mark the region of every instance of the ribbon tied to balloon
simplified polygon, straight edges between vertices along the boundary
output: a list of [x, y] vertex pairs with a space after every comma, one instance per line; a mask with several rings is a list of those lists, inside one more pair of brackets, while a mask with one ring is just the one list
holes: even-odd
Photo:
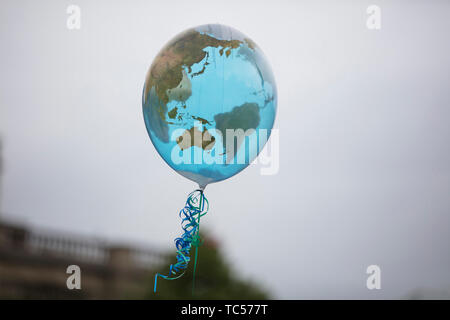
[[169, 280], [177, 279], [184, 274], [190, 261], [191, 248], [195, 246], [194, 279], [197, 262], [198, 248], [201, 243], [199, 234], [200, 218], [207, 213], [209, 205], [204, 193], [205, 187], [209, 184], [230, 178], [246, 168], [257, 156], [266, 143], [272, 130], [277, 108], [277, 91], [274, 76], [265, 56], [257, 44], [238, 30], [220, 24], [208, 24], [189, 29], [177, 35], [166, 44], [155, 57], [147, 74], [144, 86], [142, 102], [144, 119], [148, 134], [157, 151], [167, 164], [178, 173], [198, 184], [198, 189], [189, 194], [186, 204], [179, 212], [183, 234], [174, 240], [177, 252], [176, 263], [171, 264], [167, 274], [156, 273], [154, 290], [156, 293], [158, 277]]

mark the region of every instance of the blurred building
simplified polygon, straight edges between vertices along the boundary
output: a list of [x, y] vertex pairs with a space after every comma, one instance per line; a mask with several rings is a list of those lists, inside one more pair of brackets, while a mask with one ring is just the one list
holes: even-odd
[[[37, 232], [24, 227], [0, 221], [0, 298], [13, 299], [102, 299], [139, 298], [143, 297], [153, 278], [153, 270], [167, 261], [167, 256], [157, 250], [135, 248], [127, 246], [111, 246], [100, 240], [76, 236], [70, 236], [53, 232]], [[68, 289], [66, 282], [71, 274], [66, 272], [69, 265], [78, 265], [81, 270], [81, 289]]]

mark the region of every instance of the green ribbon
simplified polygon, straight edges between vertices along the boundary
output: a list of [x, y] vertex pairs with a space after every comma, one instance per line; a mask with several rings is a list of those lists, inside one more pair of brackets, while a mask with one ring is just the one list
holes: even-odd
[[175, 245], [177, 249], [177, 263], [170, 265], [169, 274], [165, 275], [159, 273], [155, 273], [154, 291], [156, 294], [157, 282], [158, 276], [167, 280], [174, 280], [179, 278], [184, 275], [190, 260], [190, 250], [193, 245], [195, 248], [195, 257], [193, 271], [193, 275], [192, 294], [194, 294], [195, 288], [195, 280], [197, 265], [199, 247], [203, 242], [199, 234], [200, 222], [200, 218], [208, 212], [209, 207], [209, 203], [203, 193], [202, 188], [193, 192], [189, 195], [184, 208], [180, 212], [179, 214], [182, 219], [181, 225], [184, 232], [182, 236], [175, 239]]

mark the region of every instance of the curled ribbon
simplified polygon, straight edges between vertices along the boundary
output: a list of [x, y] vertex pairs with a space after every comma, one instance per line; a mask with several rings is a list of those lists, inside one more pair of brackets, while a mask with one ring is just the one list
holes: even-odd
[[200, 222], [200, 218], [208, 212], [209, 206], [208, 200], [205, 197], [202, 189], [198, 189], [189, 194], [184, 208], [180, 210], [181, 226], [184, 232], [181, 237], [176, 238], [174, 242], [177, 250], [177, 262], [170, 265], [169, 274], [165, 275], [159, 273], [155, 273], [154, 290], [156, 294], [157, 282], [158, 276], [167, 280], [174, 280], [179, 278], [184, 275], [190, 261], [190, 251], [192, 246], [196, 247], [193, 275], [193, 289], [194, 291], [195, 275], [197, 260], [198, 248], [202, 243], [199, 233]]

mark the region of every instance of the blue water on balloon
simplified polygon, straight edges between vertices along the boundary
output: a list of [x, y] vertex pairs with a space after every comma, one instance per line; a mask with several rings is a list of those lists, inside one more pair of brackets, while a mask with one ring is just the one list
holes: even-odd
[[[221, 56], [219, 52], [221, 48], [207, 47], [203, 50], [209, 54], [200, 62], [191, 67], [191, 72], [185, 67], [185, 71], [191, 81], [192, 95], [184, 102], [172, 101], [167, 104], [168, 112], [177, 106], [179, 113], [184, 113], [183, 120], [174, 120], [175, 124], [169, 126], [169, 143], [164, 143], [152, 134], [152, 140], [163, 158], [169, 165], [184, 176], [187, 171], [205, 176], [208, 182], [219, 181], [232, 176], [244, 169], [255, 158], [250, 156], [258, 153], [256, 144], [252, 145], [248, 142], [259, 136], [258, 129], [267, 129], [269, 135], [274, 121], [276, 110], [276, 89], [274, 85], [273, 76], [262, 55], [258, 49], [245, 57], [239, 54], [239, 48], [231, 50], [231, 54], [226, 58], [225, 50]], [[180, 151], [180, 158], [184, 153], [194, 154], [198, 157], [203, 157], [205, 153], [223, 152], [220, 147], [220, 136], [216, 135], [213, 129], [215, 128], [214, 115], [229, 112], [235, 107], [245, 103], [257, 103], [259, 107], [260, 121], [255, 133], [241, 145], [231, 164], [225, 164], [225, 154], [223, 158], [224, 164], [192, 164], [187, 163], [175, 164], [171, 158], [173, 147]], [[175, 130], [182, 128], [188, 130], [195, 125], [200, 129], [202, 125], [190, 117], [193, 116], [200, 117], [210, 122], [205, 126], [216, 139], [216, 144], [212, 151], [203, 150], [197, 147], [192, 147], [182, 151], [174, 140], [179, 134], [172, 136]], [[203, 73], [197, 76], [193, 75], [202, 69], [207, 60], [209, 64]], [[236, 163], [241, 153], [245, 153], [245, 163]], [[266, 101], [269, 97], [273, 97], [273, 101]], [[165, 115], [168, 121], [173, 120]], [[186, 109], [182, 107], [185, 103]], [[250, 49], [246, 48], [248, 53]]]

